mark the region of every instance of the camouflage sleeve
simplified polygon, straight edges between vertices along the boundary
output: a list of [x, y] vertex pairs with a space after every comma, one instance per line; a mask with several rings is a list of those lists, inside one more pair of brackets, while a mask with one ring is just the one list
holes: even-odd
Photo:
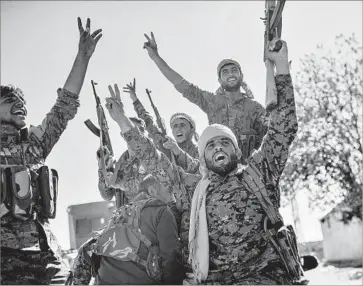
[[163, 139], [162, 135], [159, 129], [155, 123], [154, 122], [153, 118], [150, 114], [145, 108], [139, 99], [138, 99], [133, 103], [135, 111], [138, 117], [145, 121], [146, 129], [151, 139], [155, 142], [161, 139]]
[[266, 111], [261, 104], [257, 103], [256, 106], [254, 113], [255, 113], [255, 119], [256, 117], [253, 127], [253, 129], [257, 131], [258, 132], [257, 139], [255, 143], [254, 149], [258, 150], [261, 144], [263, 139], [267, 132], [268, 128], [268, 123]]
[[[148, 173], [150, 173], [158, 179], [158, 181], [167, 187], [172, 186], [176, 186], [180, 184], [184, 185], [188, 194], [192, 197], [195, 187], [200, 179], [200, 176], [186, 173], [182, 168], [171, 163], [169, 159], [163, 153], [158, 150], [148, 137], [142, 135], [138, 129], [135, 127], [123, 134], [123, 136], [128, 145], [133, 151], [137, 157], [143, 164], [146, 168]], [[188, 196], [182, 199], [189, 200]]]
[[58, 141], [61, 135], [66, 128], [69, 120], [74, 118], [80, 105], [79, 103], [78, 96], [64, 89], [59, 88], [57, 91], [58, 97], [55, 104], [42, 122], [42, 124], [37, 126], [30, 126], [29, 130], [31, 136], [36, 137], [36, 141], [40, 144], [43, 150], [43, 158], [46, 159], [49, 154], [54, 146]]
[[153, 118], [150, 114], [144, 107], [139, 99], [133, 103], [134, 105], [135, 113], [136, 111], [138, 117], [145, 121], [145, 126], [149, 136], [153, 141], [157, 148], [159, 150], [165, 154], [168, 158], [170, 161], [170, 152], [166, 149], [163, 146], [163, 142], [165, 141], [165, 137], [162, 134], [162, 133], [158, 127], [154, 122]]
[[250, 158], [250, 163], [254, 161], [256, 166], [259, 168], [265, 178], [265, 184], [277, 185], [286, 163], [288, 157], [289, 149], [296, 135], [298, 128], [298, 124], [296, 114], [296, 110], [292, 80], [290, 75], [276, 75], [276, 83], [278, 98], [278, 106], [271, 112], [269, 120], [270, 120], [268, 131], [262, 142], [260, 149], [253, 154]]
[[195, 104], [201, 108], [207, 115], [211, 112], [210, 108], [214, 105], [214, 94], [211, 93], [207, 91], [205, 91], [183, 79], [183, 81], [179, 84], [175, 85], [175, 88], [186, 98], [191, 102]]
[[199, 159], [195, 158], [194, 158], [186, 152], [184, 150], [181, 155], [177, 156], [175, 156], [177, 165], [181, 167], [188, 173], [196, 173], [199, 169]]
[[103, 170], [98, 170], [99, 179], [98, 186], [99, 191], [101, 196], [104, 200], [109, 201], [113, 199], [115, 192], [115, 190], [116, 189], [107, 187], [106, 184], [103, 172], [101, 171]]

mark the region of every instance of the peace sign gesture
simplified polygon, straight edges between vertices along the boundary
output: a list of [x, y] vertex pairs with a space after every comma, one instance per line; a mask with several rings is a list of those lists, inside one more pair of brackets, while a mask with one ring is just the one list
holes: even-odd
[[151, 34], [151, 38], [146, 34], [144, 34], [144, 35], [147, 40], [147, 42], [145, 42], [143, 48], [147, 50], [150, 58], [152, 59], [156, 56], [158, 56], [157, 44], [154, 35], [152, 31]]
[[131, 82], [124, 87], [123, 86], [123, 91], [130, 94], [130, 96], [133, 102], [134, 102], [138, 99], [136, 93], [136, 79], [134, 78], [132, 84]]
[[110, 114], [111, 118], [117, 122], [121, 119], [122, 120], [125, 113], [123, 104], [121, 100], [119, 88], [118, 87], [116, 83], [114, 86], [115, 91], [113, 90], [111, 85], [108, 86], [110, 93], [111, 97], [106, 98], [106, 107]]
[[87, 18], [86, 29], [83, 28], [82, 22], [80, 18], [79, 17], [77, 18], [78, 22], [78, 26], [80, 34], [79, 49], [78, 54], [82, 56], [90, 58], [92, 55], [98, 42], [102, 36], [101, 31], [102, 33], [102, 29], [99, 29], [90, 34], [90, 29], [91, 23], [89, 18]]

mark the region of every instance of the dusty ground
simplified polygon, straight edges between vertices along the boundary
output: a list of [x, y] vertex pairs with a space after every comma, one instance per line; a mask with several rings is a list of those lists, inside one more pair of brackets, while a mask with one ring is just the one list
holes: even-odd
[[362, 285], [362, 268], [354, 268], [350, 267], [344, 268], [339, 268], [332, 266], [320, 266], [315, 269], [306, 272], [306, 276], [310, 281], [309, 285]]

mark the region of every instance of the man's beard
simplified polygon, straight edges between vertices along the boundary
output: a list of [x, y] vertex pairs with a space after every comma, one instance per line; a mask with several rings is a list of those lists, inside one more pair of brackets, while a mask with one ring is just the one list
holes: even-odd
[[20, 129], [21, 129], [26, 126], [26, 123], [24, 122], [19, 123], [12, 119], [6, 120], [8, 119], [4, 119], [0, 121], [1, 124], [14, 126], [15, 128]]
[[213, 163], [207, 160], [206, 161], [206, 165], [208, 169], [219, 175], [223, 177], [227, 175], [237, 167], [238, 159], [235, 153], [230, 156], [230, 162], [229, 160], [228, 164], [221, 166], [214, 166]]
[[240, 77], [235, 84], [234, 86], [229, 86], [228, 83], [222, 85], [222, 86], [225, 91], [232, 92], [239, 91], [241, 86], [242, 79]]

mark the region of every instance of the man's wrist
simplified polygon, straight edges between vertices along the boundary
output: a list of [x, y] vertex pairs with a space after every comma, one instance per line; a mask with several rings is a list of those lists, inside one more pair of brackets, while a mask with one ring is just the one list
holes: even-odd
[[76, 60], [77, 59], [86, 63], [88, 63], [91, 57], [92, 56], [89, 56], [79, 51], [76, 56]]
[[161, 59], [160, 55], [158, 53], [154, 53], [156, 54], [152, 56], [151, 59], [155, 62], [159, 62]]
[[279, 75], [290, 74], [290, 69], [289, 65], [288, 60], [284, 60], [282, 61], [278, 61], [275, 63], [276, 69], [276, 75]]

